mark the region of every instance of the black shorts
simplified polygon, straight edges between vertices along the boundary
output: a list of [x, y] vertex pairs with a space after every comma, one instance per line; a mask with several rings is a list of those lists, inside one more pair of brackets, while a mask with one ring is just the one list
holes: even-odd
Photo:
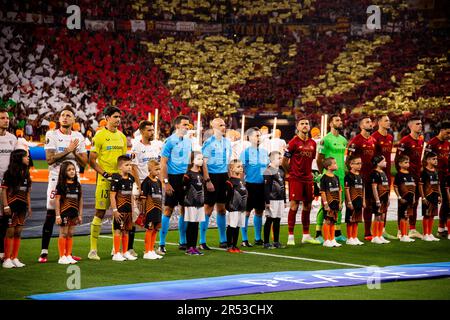
[[67, 226], [74, 226], [78, 224], [78, 212], [71, 211], [67, 212], [61, 213], [61, 219], [62, 221], [60, 226], [62, 227]]
[[169, 183], [175, 191], [169, 196], [166, 192], [165, 197], [164, 205], [169, 207], [174, 208], [178, 205], [179, 205], [183, 206], [184, 200], [183, 179], [184, 174], [170, 175], [169, 173], [168, 177]]
[[161, 211], [158, 209], [156, 210], [152, 210], [148, 213], [147, 213], [144, 225], [144, 228], [148, 229], [152, 229], [157, 225], [161, 223], [162, 215]]
[[413, 215], [413, 207], [414, 205], [411, 200], [403, 204], [398, 201], [398, 203], [397, 216], [399, 220], [404, 219], [406, 219]]
[[24, 226], [26, 215], [26, 211], [14, 211], [8, 216], [4, 216], [8, 218], [7, 219], [8, 228]]
[[264, 188], [264, 184], [262, 183], [260, 184], [256, 183], [246, 183], [246, 187], [248, 192], [248, 195], [246, 207], [246, 211], [249, 212], [253, 209], [262, 211], [265, 209]]
[[212, 183], [214, 185], [215, 191], [213, 192], [208, 192], [206, 189], [205, 200], [205, 204], [212, 206], [217, 203], [224, 204], [225, 204], [226, 200], [226, 182], [229, 178], [227, 173], [220, 173], [218, 174], [211, 174], [209, 175]]
[[122, 223], [120, 223], [115, 219], [113, 219], [113, 229], [116, 230], [127, 231], [131, 231], [133, 226], [132, 215], [132, 213], [131, 212], [127, 213], [122, 213], [121, 211], [122, 217]]
[[363, 209], [361, 206], [360, 208], [356, 208], [353, 210], [346, 208], [345, 223], [358, 223], [363, 221]]

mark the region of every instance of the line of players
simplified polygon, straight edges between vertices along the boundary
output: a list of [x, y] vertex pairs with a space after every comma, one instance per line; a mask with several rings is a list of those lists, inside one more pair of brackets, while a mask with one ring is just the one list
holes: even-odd
[[[107, 126], [95, 136], [88, 163], [98, 172], [96, 195], [96, 214], [91, 225], [91, 250], [88, 257], [98, 261], [97, 242], [102, 220], [108, 208], [112, 206], [114, 218], [114, 261], [135, 260], [137, 255], [133, 249], [134, 231], [131, 215], [134, 199], [131, 189], [135, 181], [142, 199], [137, 199], [137, 204], [146, 215], [138, 217], [138, 224], [147, 229], [144, 258], [157, 259], [166, 253], [165, 242], [171, 214], [177, 205], [181, 206], [179, 219], [180, 249], [185, 249], [188, 254], [202, 254], [197, 248], [196, 234], [200, 224], [200, 249], [207, 250], [206, 235], [210, 217], [215, 206], [221, 247], [229, 248], [229, 252], [238, 252], [236, 229], [242, 226], [242, 246], [251, 246], [248, 240], [247, 229], [250, 213], [254, 208], [255, 244], [269, 248], [282, 246], [279, 240], [279, 224], [285, 201], [284, 172], [288, 172], [290, 207], [288, 219], [289, 229], [288, 244], [294, 244], [293, 233], [298, 205], [302, 202], [303, 243], [322, 243], [326, 246], [341, 246], [336, 240], [347, 240], [347, 244], [360, 244], [355, 231], [363, 213], [365, 225], [365, 239], [377, 243], [385, 243], [383, 228], [388, 205], [390, 177], [390, 154], [392, 150], [392, 136], [388, 135], [389, 119], [386, 115], [378, 119], [379, 130], [370, 136], [373, 125], [369, 116], [360, 120], [361, 133], [351, 140], [348, 146], [348, 162], [350, 171], [342, 183], [346, 140], [338, 132], [343, 128], [340, 116], [330, 117], [330, 132], [320, 143], [318, 166], [327, 172], [320, 178], [320, 192], [322, 196], [322, 207], [319, 213], [316, 240], [309, 235], [309, 218], [314, 186], [311, 165], [316, 156], [316, 142], [308, 137], [310, 129], [308, 119], [300, 119], [297, 125], [297, 134], [288, 145], [282, 161], [279, 152], [269, 153], [259, 146], [261, 133], [257, 127], [247, 130], [250, 145], [241, 152], [240, 161], [232, 158], [231, 143], [225, 137], [225, 122], [216, 118], [212, 123], [213, 134], [204, 144], [201, 152], [192, 152], [192, 141], [186, 137], [189, 119], [180, 115], [174, 122], [176, 130], [163, 147], [151, 140], [154, 131], [152, 122], [142, 122], [140, 126], [141, 140], [133, 142], [132, 161], [123, 156], [127, 153], [125, 136], [118, 130], [121, 114], [119, 109], [112, 107], [105, 111]], [[425, 167], [421, 174], [420, 166], [423, 144], [420, 119], [412, 118], [408, 123], [411, 133], [400, 141], [396, 157], [399, 173], [395, 180], [395, 190], [399, 198], [399, 230], [401, 241], [412, 241], [409, 237], [420, 237], [427, 241], [436, 240], [431, 233], [432, 218], [437, 212], [437, 204], [441, 202], [439, 233], [443, 234], [448, 223], [448, 162], [450, 129], [447, 121], [443, 122], [438, 136], [429, 141], [425, 158]], [[47, 132], [45, 150], [49, 165], [48, 210], [43, 229], [41, 262], [47, 262], [48, 246], [55, 222], [61, 226], [59, 241], [60, 263], [74, 263], [81, 259], [71, 254], [73, 226], [81, 222], [82, 208], [81, 186], [76, 180], [76, 172], [88, 162], [82, 136], [70, 129], [75, 119], [74, 112], [68, 107], [60, 113], [60, 129]], [[12, 210], [19, 198], [11, 195], [10, 181], [3, 178], [3, 209], [2, 230], [7, 229], [4, 267], [24, 266], [17, 258], [19, 231], [24, 224], [25, 211], [32, 212], [24, 200], [26, 210]], [[416, 231], [417, 203], [420, 195], [423, 199], [424, 227], [425, 238]], [[343, 199], [346, 199], [347, 239], [339, 232]], [[158, 254], [153, 251], [157, 230], [161, 228]], [[267, 214], [263, 241], [261, 237], [263, 212]], [[29, 197], [31, 182], [25, 173], [24, 180]], [[163, 192], [165, 197], [165, 210], [160, 220], [157, 212], [162, 210]], [[269, 235], [273, 223], [274, 245], [269, 245]], [[406, 234], [406, 216], [411, 230]], [[372, 213], [376, 218], [371, 231]], [[159, 181], [159, 175], [164, 183], [164, 189]], [[281, 161], [285, 170], [280, 169]]]

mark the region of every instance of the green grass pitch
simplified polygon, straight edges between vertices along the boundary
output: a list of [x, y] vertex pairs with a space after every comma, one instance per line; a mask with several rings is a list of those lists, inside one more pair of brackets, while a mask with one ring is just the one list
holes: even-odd
[[[87, 259], [89, 236], [80, 236], [74, 238], [74, 253], [81, 256], [83, 260], [77, 264], [81, 270], [81, 288], [148, 282], [199, 278], [248, 273], [257, 273], [281, 271], [296, 271], [319, 270], [339, 268], [350, 268], [349, 266], [247, 254], [231, 254], [217, 250], [207, 251], [204, 256], [187, 256], [175, 246], [167, 245], [168, 253], [163, 260], [142, 260], [143, 241], [136, 240], [135, 249], [141, 257], [137, 261], [120, 263], [112, 261], [110, 255], [113, 239], [99, 238], [99, 251], [102, 261], [91, 261]], [[367, 243], [362, 246], [348, 246], [344, 245], [340, 248], [326, 248], [315, 245], [298, 245], [284, 249], [265, 250], [260, 247], [246, 250], [266, 253], [363, 265], [375, 265], [379, 266], [450, 261], [450, 241], [445, 239], [438, 242], [424, 242], [420, 240], [410, 244], [394, 241], [386, 245], [378, 245]], [[370, 290], [365, 286], [359, 286], [301, 290], [226, 297], [221, 299], [265, 299], [269, 300], [306, 299], [390, 299], [450, 299], [450, 277], [431, 280], [417, 280], [381, 283], [381, 289]], [[29, 295], [34, 294], [67, 291], [66, 282], [69, 276], [66, 272], [67, 266], [57, 264], [57, 239], [53, 238], [50, 245], [49, 263], [40, 265], [37, 261], [40, 250], [40, 239], [23, 239], [19, 256], [27, 266], [21, 269], [0, 269], [0, 299], [24, 299]], [[218, 240], [217, 230], [211, 229], [207, 235], [210, 246], [217, 246]], [[174, 243], [178, 240], [178, 231], [170, 231], [166, 241]], [[396, 233], [395, 222], [388, 222], [388, 231], [392, 234]], [[282, 226], [281, 239], [285, 242], [287, 238], [287, 226]], [[142, 240], [144, 233], [138, 232], [135, 238]], [[249, 238], [253, 238], [253, 229], [249, 228]], [[302, 230], [299, 224], [296, 228], [296, 235]], [[362, 237], [362, 224], [360, 228], [360, 240]]]

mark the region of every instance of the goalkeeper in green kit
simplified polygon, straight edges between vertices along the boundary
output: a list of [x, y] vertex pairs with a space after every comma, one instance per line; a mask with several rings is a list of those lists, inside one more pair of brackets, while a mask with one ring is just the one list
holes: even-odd
[[[343, 123], [341, 117], [338, 115], [332, 115], [329, 121], [330, 131], [321, 141], [318, 148], [318, 155], [317, 164], [320, 172], [324, 172], [323, 160], [330, 157], [335, 158], [338, 168], [334, 173], [339, 179], [340, 185], [344, 186], [345, 168], [345, 153], [347, 145], [347, 139], [340, 134], [343, 128]], [[322, 227], [324, 219], [324, 212], [323, 207], [320, 207], [317, 215], [316, 224], [316, 239], [322, 243], [324, 240], [322, 236]], [[346, 237], [341, 232], [341, 226], [342, 212], [341, 209], [338, 213], [338, 217], [335, 226], [335, 237], [336, 241], [347, 241]], [[341, 199], [345, 199], [344, 191]], [[315, 178], [320, 179], [321, 175]]]

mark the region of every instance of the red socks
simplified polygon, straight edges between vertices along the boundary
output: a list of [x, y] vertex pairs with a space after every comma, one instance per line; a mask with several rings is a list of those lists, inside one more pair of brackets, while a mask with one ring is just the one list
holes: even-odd
[[374, 221], [372, 225], [372, 235], [375, 237], [381, 237], [383, 233], [384, 224], [383, 221]]
[[66, 255], [69, 256], [72, 254], [73, 240], [73, 238], [72, 237], [68, 237], [67, 239], [66, 237]]
[[[302, 218], [303, 234], [309, 234], [310, 218], [310, 210], [307, 211], [303, 210], [302, 209], [302, 214], [301, 212]], [[294, 223], [295, 225], [295, 220]]]
[[61, 236], [58, 238], [58, 242], [59, 256], [62, 257], [66, 255], [66, 245], [67, 239]]
[[119, 234], [114, 234], [114, 251], [115, 253], [119, 253], [120, 251], [121, 235]]
[[353, 223], [353, 231], [352, 229], [353, 233], [352, 231], [353, 238], [357, 238], [358, 236], [358, 223]]
[[145, 235], [145, 240], [144, 244], [145, 248], [145, 253], [151, 251], [151, 244], [152, 230], [148, 230], [147, 228]]
[[407, 236], [408, 234], [408, 228], [406, 219], [401, 219], [400, 222], [400, 227], [401, 235], [403, 236]]
[[351, 223], [347, 223], [346, 227], [347, 233], [347, 237], [349, 238], [353, 238], [353, 223], [349, 222]]
[[325, 241], [330, 240], [330, 225], [326, 223], [324, 223], [322, 229], [322, 231], [323, 237]]
[[423, 231], [424, 235], [430, 235], [432, 233], [433, 223], [433, 217], [423, 217]]
[[298, 212], [291, 209], [290, 208], [288, 215], [288, 231], [289, 235], [293, 235], [294, 233], [294, 229], [296, 221], [296, 213]]
[[157, 233], [158, 235], [158, 230], [153, 229], [151, 230], [146, 230], [145, 239], [145, 253], [149, 252], [150, 251], [154, 251], [154, 246], [156, 241]]
[[330, 225], [329, 237], [330, 239], [328, 240], [334, 240], [335, 236], [335, 225], [333, 224]]
[[13, 243], [13, 238], [4, 237], [4, 258], [5, 260], [12, 257], [11, 256], [12, 249], [11, 247]]
[[156, 241], [157, 233], [158, 235], [158, 230], [153, 229], [152, 231], [150, 245], [150, 251], [153, 251], [154, 250], [154, 246]]
[[127, 252], [128, 248], [128, 244], [129, 236], [127, 235], [122, 235], [122, 253], [125, 254]]

